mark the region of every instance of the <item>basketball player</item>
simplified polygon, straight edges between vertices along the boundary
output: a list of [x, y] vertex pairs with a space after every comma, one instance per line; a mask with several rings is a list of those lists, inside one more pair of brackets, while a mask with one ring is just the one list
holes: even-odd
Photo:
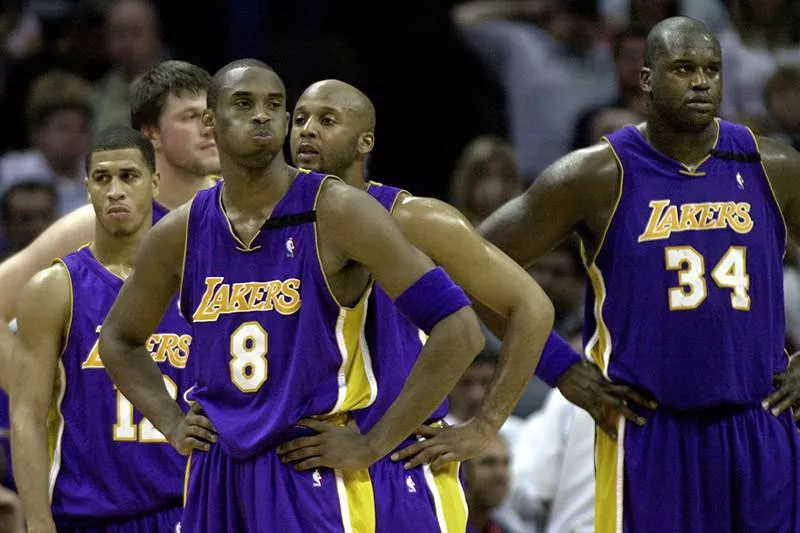
[[[438, 468], [447, 460], [462, 460], [475, 454], [491, 441], [489, 437], [508, 417], [530, 377], [530, 369], [535, 366], [537, 375], [550, 385], [565, 389], [573, 401], [593, 412], [602, 426], [608, 423], [608, 411], [615, 410], [640, 424], [644, 418], [630, 410], [621, 399], [628, 399], [646, 406], [649, 401], [628, 388], [606, 389], [607, 382], [599, 372], [584, 372], [584, 365], [576, 365], [581, 357], [554, 333], [549, 337], [538, 365], [530, 353], [540, 351], [526, 340], [535, 336], [535, 325], [528, 315], [541, 299], [536, 283], [504, 255], [481, 239], [463, 216], [449, 205], [434, 199], [413, 197], [405, 191], [366, 180], [366, 160], [374, 145], [375, 111], [370, 99], [356, 88], [338, 80], [327, 80], [311, 85], [300, 97], [294, 111], [291, 139], [292, 153], [297, 166], [338, 176], [351, 185], [367, 190], [389, 210], [409, 240], [450, 274], [475, 299], [511, 318], [505, 339], [506, 353], [491, 385], [479, 417], [462, 427], [439, 430], [428, 428], [420, 430], [429, 436], [437, 432], [441, 435], [404, 449], [397, 457], [401, 459], [422, 452], [408, 463], [411, 468], [435, 458], [438, 450], [443, 458], [433, 464]], [[381, 401], [390, 403], [397, 394], [421, 347], [417, 332], [387, 301], [378, 288], [373, 293], [372, 315], [388, 314], [391, 318], [374, 319], [374, 334], [380, 336], [393, 335], [401, 338], [375, 344], [407, 347], [405, 359], [391, 358], [391, 367], [377, 367], [376, 372], [389, 380], [370, 411], [380, 412]], [[598, 394], [583, 394], [592, 384], [602, 387]], [[434, 419], [443, 417], [447, 406], [441, 406], [434, 415]], [[360, 421], [362, 431], [370, 426]], [[615, 433], [613, 424], [608, 430]]]
[[[284, 86], [278, 75], [262, 62], [247, 59], [232, 62], [214, 75], [203, 122], [215, 131], [224, 181], [167, 216], [146, 238], [133, 275], [127, 280], [101, 331], [101, 355], [116, 384], [148, 418], [174, 442], [184, 435], [184, 415], [159, 384], [157, 370], [143, 346], [176, 290], [180, 290], [181, 310], [192, 323], [198, 382], [190, 397], [201, 405], [218, 431], [219, 444], [190, 458], [187, 499], [182, 525], [184, 531], [374, 531], [374, 499], [381, 498], [380, 480], [373, 482], [366, 467], [384, 457], [435, 410], [485, 342], [467, 298], [442, 270], [406, 242], [386, 211], [365, 193], [324, 175], [298, 171], [284, 163], [282, 148], [288, 129]], [[368, 406], [378, 394], [367, 345], [361, 341], [372, 277], [429, 338], [400, 396], [366, 435], [350, 424], [347, 432], [329, 431], [329, 423], [349, 423], [348, 412]], [[316, 432], [320, 454], [293, 467], [281, 464], [274, 447], [295, 437]], [[391, 526], [399, 532], [414, 528], [414, 514]], [[396, 472], [398, 465], [384, 458], [385, 472]], [[176, 441], [178, 450], [186, 454], [191, 447]]]
[[[115, 127], [100, 134], [88, 157], [86, 185], [96, 216], [95, 240], [34, 276], [22, 291], [15, 348], [11, 366], [12, 446], [17, 484], [31, 532], [77, 531], [104, 532], [153, 532], [174, 531], [181, 518], [184, 460], [115, 387], [105, 372], [97, 350], [100, 326], [131, 269], [135, 253], [153, 222], [153, 200], [158, 184], [153, 146], [142, 133], [127, 127]], [[189, 326], [179, 315], [175, 301], [147, 345], [148, 354], [157, 365], [161, 388], [174, 399], [183, 394], [191, 377], [185, 372], [191, 341]], [[190, 426], [196, 434], [213, 441], [213, 428]], [[193, 422], [200, 407], [193, 407], [188, 419]]]
[[642, 428], [620, 419], [617, 443], [598, 432], [596, 450], [596, 532], [800, 532], [800, 439], [789, 411], [774, 415], [760, 406], [773, 387], [773, 377], [788, 367], [783, 348], [782, 260], [787, 233], [800, 238], [799, 153], [776, 141], [754, 136], [748, 129], [716, 118], [721, 92], [722, 68], [719, 42], [704, 25], [693, 19], [677, 17], [661, 21], [648, 35], [641, 85], [647, 96], [647, 122], [613, 132], [600, 144], [565, 155], [536, 179], [526, 193], [502, 207], [480, 227], [485, 236], [523, 266], [530, 265], [574, 229], [582, 236], [593, 294], [587, 302], [586, 348], [610, 380], [627, 384], [651, 394], [660, 404]]
[[[219, 172], [219, 162], [215, 143], [208, 130], [201, 126], [199, 118], [205, 106], [205, 100], [211, 77], [206, 71], [194, 65], [179, 61], [166, 61], [147, 71], [132, 83], [130, 94], [132, 124], [150, 139], [156, 149], [156, 163], [161, 179], [157, 208], [161, 214], [190, 200], [196, 191], [213, 185], [213, 180], [208, 176]], [[95, 237], [95, 213], [91, 204], [75, 210], [55, 223], [26, 248], [0, 264], [0, 321], [9, 322], [15, 318], [21, 290], [32, 276], [49, 265], [52, 259], [68, 254]], [[0, 326], [0, 387], [5, 388], [4, 377], [8, 375], [3, 366], [10, 356], [14, 336]]]
[[[294, 109], [291, 133], [291, 151], [295, 164], [306, 169], [337, 175], [349, 184], [366, 191], [387, 209], [411, 243], [441, 266], [471, 295], [509, 318], [500, 367], [482, 410], [472, 419], [444, 436], [452, 439], [452, 449], [434, 464], [462, 460], [477, 454], [495, 438], [531, 377], [544, 341], [552, 325], [552, 308], [544, 293], [532, 278], [515, 263], [481, 239], [466, 219], [451, 206], [433, 199], [412, 197], [400, 189], [365, 181], [365, 159], [374, 144], [375, 112], [370, 100], [356, 88], [337, 80], [328, 80], [314, 84], [305, 90]], [[424, 340], [419, 330], [397, 310], [392, 301], [380, 287], [374, 287], [369, 301], [366, 334], [369, 343], [378, 389], [376, 401], [370, 406], [356, 413], [355, 418], [361, 431], [368, 432], [397, 398], [416, 361]], [[377, 530], [381, 531], [407, 514], [415, 511], [419, 530], [439, 530], [439, 518], [447, 525], [459, 520], [448, 515], [448, 511], [464, 509], [460, 506], [434, 505], [438, 498], [432, 497], [427, 514], [419, 503], [427, 480], [432, 480], [431, 494], [437, 489], [435, 481], [441, 469], [427, 467], [410, 470], [405, 477], [413, 480], [419, 491], [409, 494], [405, 483], [398, 483], [393, 497], [376, 500]], [[282, 446], [278, 450], [285, 461], [297, 462], [316, 456], [314, 439], [302, 438]], [[440, 426], [448, 407], [443, 403], [430, 418], [429, 424]], [[452, 487], [459, 492], [438, 497], [461, 500], [460, 487]], [[424, 425], [423, 434], [437, 430]], [[446, 468], [456, 472], [458, 465], [454, 463]], [[403, 444], [417, 442], [411, 437]], [[420, 464], [427, 462], [428, 456], [420, 459]]]

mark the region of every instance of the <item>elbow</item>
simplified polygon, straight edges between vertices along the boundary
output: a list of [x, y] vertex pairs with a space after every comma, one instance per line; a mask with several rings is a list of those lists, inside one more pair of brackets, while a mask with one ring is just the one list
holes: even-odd
[[454, 348], [456, 352], [463, 355], [464, 359], [471, 362], [484, 348], [486, 340], [481, 330], [477, 316], [471, 307], [464, 307], [448, 317], [442, 324], [446, 324], [448, 344]]
[[509, 319], [524, 325], [535, 335], [547, 335], [552, 330], [555, 319], [555, 312], [554, 307], [551, 301], [541, 288], [537, 285], [533, 285], [530, 290], [520, 292], [518, 298], [511, 307], [509, 314]]
[[103, 325], [100, 332], [98, 343], [99, 357], [105, 367], [113, 366], [117, 361], [120, 354], [120, 350], [121, 344], [115, 328], [106, 322]]

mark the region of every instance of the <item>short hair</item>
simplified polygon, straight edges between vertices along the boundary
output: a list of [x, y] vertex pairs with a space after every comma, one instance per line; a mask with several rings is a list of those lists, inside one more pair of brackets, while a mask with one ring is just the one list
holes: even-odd
[[156, 168], [155, 161], [155, 151], [151, 141], [139, 131], [126, 126], [113, 126], [99, 133], [92, 144], [86, 159], [86, 171], [88, 175], [92, 155], [99, 152], [126, 149], [137, 149], [141, 154], [150, 171], [154, 173]]
[[629, 40], [639, 40], [646, 41], [648, 35], [648, 31], [644, 26], [635, 24], [624, 28], [614, 33], [612, 40], [612, 44], [613, 56], [615, 59], [619, 57], [623, 44]]
[[67, 109], [74, 109], [84, 114], [89, 121], [92, 117], [92, 89], [90, 84], [79, 76], [62, 70], [51, 70], [37, 77], [33, 82], [28, 94], [28, 99], [26, 109], [26, 121], [29, 132], [33, 132], [45, 124], [50, 117], [56, 112]]
[[131, 126], [139, 130], [147, 126], [156, 126], [163, 112], [166, 100], [170, 93], [177, 96], [185, 92], [195, 95], [208, 91], [211, 84], [211, 75], [205, 70], [188, 62], [173, 60], [165, 61], [146, 71], [135, 79], [131, 85], [129, 91]]
[[767, 81], [764, 88], [764, 100], [766, 108], [771, 111], [771, 101], [773, 96], [788, 89], [800, 89], [800, 65], [789, 64], [778, 67], [770, 76]]
[[11, 199], [14, 194], [21, 191], [30, 192], [46, 192], [51, 196], [55, 208], [58, 198], [58, 194], [55, 185], [52, 181], [46, 181], [34, 179], [32, 180], [20, 181], [15, 183], [4, 190], [0, 196], [0, 218], [4, 221], [8, 221], [11, 209]]
[[220, 68], [213, 76], [207, 94], [207, 107], [213, 111], [216, 107], [222, 83], [227, 73], [234, 69], [248, 67], [259, 68], [274, 72], [273, 68], [264, 62], [256, 59], [248, 58], [244, 58], [229, 63]]

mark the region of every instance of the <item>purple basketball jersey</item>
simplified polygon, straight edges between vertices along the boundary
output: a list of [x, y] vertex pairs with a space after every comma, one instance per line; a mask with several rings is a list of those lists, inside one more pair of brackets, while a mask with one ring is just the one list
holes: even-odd
[[[186, 462], [115, 387], [103, 367], [98, 350], [98, 338], [101, 325], [124, 282], [96, 260], [86, 246], [62, 259], [71, 279], [72, 309], [65, 347], [57, 370], [56, 401], [49, 418], [51, 461], [50, 480], [54, 520], [59, 527], [82, 526], [148, 513], [180, 504]], [[188, 325], [178, 314], [177, 302], [173, 302], [155, 334], [149, 339], [147, 347], [163, 373], [166, 389], [176, 399], [189, 387], [189, 373], [183, 371], [188, 361], [191, 338]]]
[[[426, 337], [421, 331], [396, 308], [393, 301], [379, 286], [375, 285], [370, 297], [366, 328], [366, 339], [373, 357], [373, 366], [378, 386], [378, 395], [373, 405], [356, 413], [356, 420], [362, 432], [368, 432], [383, 415], [400, 393], [419, 355]], [[409, 193], [401, 189], [370, 181], [367, 193], [377, 199], [391, 214], [400, 195]], [[448, 412], [446, 400], [431, 416], [430, 421], [444, 418]]]
[[274, 210], [270, 218], [250, 243], [243, 243], [233, 231], [222, 206], [223, 183], [197, 194], [190, 208], [180, 306], [193, 328], [196, 383], [189, 396], [201, 404], [217, 430], [224, 453], [242, 460], [307, 431], [295, 425], [303, 417], [332, 415], [363, 408], [372, 403], [378, 393], [368, 351], [362, 340], [369, 290], [352, 309], [340, 306], [328, 288], [317, 251], [315, 205], [326, 176], [317, 173], [301, 171]]
[[679, 410], [694, 410], [727, 405], [754, 405], [771, 392], [773, 375], [786, 367], [787, 359], [783, 352], [784, 328], [782, 258], [785, 247], [785, 225], [759, 157], [757, 143], [747, 128], [719, 120], [719, 133], [714, 152], [694, 171], [655, 150], [635, 127], [625, 127], [607, 137], [621, 167], [622, 183], [618, 204], [596, 258], [588, 267], [591, 285], [586, 304], [586, 351], [612, 380], [632, 384], [652, 394], [663, 407]]

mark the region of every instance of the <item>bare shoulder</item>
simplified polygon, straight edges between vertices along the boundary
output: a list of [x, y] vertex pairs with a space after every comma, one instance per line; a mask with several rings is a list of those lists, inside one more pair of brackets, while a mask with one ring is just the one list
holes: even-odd
[[619, 164], [612, 148], [607, 142], [600, 142], [589, 147], [573, 151], [560, 158], [544, 171], [536, 181], [548, 186], [561, 186], [578, 193], [586, 193], [585, 186], [616, 184], [620, 171]]
[[374, 198], [365, 191], [349, 185], [338, 179], [328, 178], [321, 186], [316, 207], [318, 219], [322, 220], [325, 225], [334, 225], [338, 228], [347, 228], [356, 224], [361, 224], [374, 219], [388, 216], [385, 210]]
[[782, 174], [786, 172], [791, 172], [795, 174], [800, 168], [800, 153], [789, 145], [781, 141], [767, 137], [761, 136], [757, 137], [758, 146], [762, 161], [770, 174], [774, 171]]
[[69, 273], [65, 265], [59, 261], [35, 274], [28, 282], [22, 291], [20, 307], [33, 309], [39, 316], [48, 312], [56, 313], [60, 310], [66, 310], [70, 302], [71, 282]]
[[462, 213], [453, 206], [439, 199], [413, 196], [404, 192], [398, 199], [392, 213], [394, 220], [404, 231], [408, 228], [449, 228], [455, 230], [461, 229], [466, 230], [473, 230], [472, 225]]
[[163, 245], [165, 244], [178, 246], [182, 249], [184, 245], [192, 202], [192, 200], [171, 211], [160, 220], [152, 229], [147, 236], [149, 240], [157, 241]]
[[800, 172], [800, 153], [790, 146], [778, 140], [761, 136], [757, 137], [758, 146], [762, 161], [767, 177], [774, 189], [780, 203], [784, 208], [789, 201], [796, 202], [800, 197], [800, 191], [798, 187], [797, 177]]

